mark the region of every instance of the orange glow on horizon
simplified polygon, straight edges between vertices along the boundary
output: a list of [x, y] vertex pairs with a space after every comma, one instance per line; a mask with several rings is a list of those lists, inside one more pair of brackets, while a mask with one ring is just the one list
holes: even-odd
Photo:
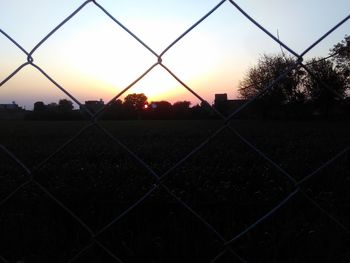
[[[157, 57], [152, 54], [127, 34], [112, 24], [107, 23], [102, 25], [96, 24], [85, 30], [70, 32], [75, 37], [64, 39], [59, 43], [61, 31], [59, 31], [37, 51], [35, 61], [61, 86], [82, 103], [88, 100], [97, 100], [102, 99], [107, 103], [139, 77], [157, 61]], [[163, 64], [191, 89], [210, 103], [213, 102], [215, 93], [227, 93], [230, 98], [235, 96], [234, 91], [240, 75], [240, 69], [235, 71], [238, 62], [222, 54], [221, 44], [207, 33], [200, 30], [191, 33], [191, 37], [183, 39], [162, 56]], [[42, 100], [46, 103], [55, 102], [67, 96], [33, 68], [28, 67], [22, 71], [12, 80], [4, 86], [2, 98], [6, 101], [18, 101], [23, 105], [30, 107], [36, 100]], [[179, 101], [190, 101], [193, 106], [201, 101], [189, 91], [160, 65], [156, 65], [150, 72], [118, 98], [123, 100], [129, 93], [144, 93], [147, 97], [149, 102], [163, 100], [172, 103]], [[147, 32], [150, 38], [162, 40], [156, 31]], [[25, 93], [27, 89], [38, 90], [37, 95]], [[163, 24], [171, 29], [175, 25]], [[144, 30], [151, 27], [145, 25]], [[29, 84], [27, 79], [33, 80]], [[25, 98], [22, 94], [28, 94]]]
[[[115, 31], [115, 27], [97, 26], [87, 31], [82, 31], [63, 46], [63, 56], [68, 65], [69, 70], [75, 74], [80, 82], [85, 82], [90, 88], [78, 84], [74, 86], [73, 94], [78, 94], [85, 99], [92, 99], [92, 96], [108, 101], [134, 81], [152, 65], [156, 62], [157, 58], [123, 32]], [[214, 98], [215, 88], [221, 86], [222, 76], [217, 79], [219, 83], [213, 84], [208, 80], [218, 69], [221, 62], [217, 56], [211, 56], [209, 60], [206, 56], [208, 49], [220, 50], [220, 43], [211, 40], [210, 36], [203, 32], [196, 32], [196, 41], [189, 41], [185, 39], [173, 48], [163, 56], [163, 63], [187, 85], [210, 102]], [[195, 104], [200, 101], [184, 87], [164, 69], [159, 64], [125, 93], [121, 96], [120, 100], [131, 93], [143, 93], [148, 97], [148, 101], [155, 101], [166, 100], [172, 103], [178, 101], [188, 100]], [[154, 31], [152, 37], [156, 39], [161, 37]], [[98, 52], [91, 53], [91, 50], [95, 50], [98, 46]], [[98, 95], [93, 94], [98, 90]], [[175, 25], [163, 25], [173, 27]], [[145, 30], [149, 27], [145, 26]]]

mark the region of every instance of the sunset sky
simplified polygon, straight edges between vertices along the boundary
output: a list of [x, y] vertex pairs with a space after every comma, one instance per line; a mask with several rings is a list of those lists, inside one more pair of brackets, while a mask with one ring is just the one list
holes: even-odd
[[[33, 54], [34, 62], [80, 101], [102, 99], [106, 102], [130, 84], [156, 62], [157, 58], [102, 12], [92, 1], [44, 43]], [[226, 1], [208, 18], [163, 55], [163, 63], [183, 81], [207, 100], [212, 103], [215, 93], [227, 93], [230, 98], [237, 97], [237, 87], [247, 69], [255, 64], [261, 54], [272, 54], [280, 52], [280, 46], [244, 17], [230, 2]], [[349, 0], [238, 0], [237, 4], [272, 33], [276, 35], [278, 30], [280, 39], [297, 53], [301, 53], [310, 45], [336, 24], [350, 14]], [[219, 0], [136, 0], [132, 1], [120, 0], [100, 0], [96, 1], [158, 54], [159, 54], [188, 28], [220, 2]], [[42, 38], [85, 1], [78, 0], [0, 0], [0, 28], [12, 37], [29, 52]], [[33, 67], [27, 66], [0, 88], [0, 104], [15, 101], [29, 110], [35, 101], [54, 102], [67, 97]], [[199, 101], [181, 86], [178, 82], [161, 67], [157, 66], [152, 71], [125, 94], [144, 92], [151, 100], [166, 100], [173, 102], [180, 100], [188, 100], [195, 104]], [[26, 55], [0, 33], [0, 82], [26, 61]], [[341, 41], [346, 34], [350, 34], [350, 21], [348, 21], [308, 53], [304, 58], [327, 56], [333, 45]]]

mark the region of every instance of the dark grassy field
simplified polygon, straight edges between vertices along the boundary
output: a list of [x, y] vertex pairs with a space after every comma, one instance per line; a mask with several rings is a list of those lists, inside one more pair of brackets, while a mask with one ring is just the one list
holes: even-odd
[[[122, 147], [95, 127], [88, 129], [70, 144], [47, 161], [42, 162], [88, 123], [84, 122], [44, 122], [0, 121], [0, 143], [12, 152], [32, 170], [34, 178], [59, 200], [75, 213], [95, 231], [100, 230], [143, 196], [157, 183], [154, 176]], [[288, 178], [229, 130], [224, 130], [196, 153], [166, 175], [163, 184], [195, 210], [227, 239], [232, 238], [270, 210], [296, 188]], [[119, 221], [102, 233], [97, 238], [125, 262], [180, 262], [189, 261], [208, 262], [220, 252], [223, 244], [198, 219], [166, 192], [163, 187], [158, 187], [148, 198]], [[346, 262], [350, 260], [349, 235], [299, 193], [271, 217], [232, 244], [232, 248], [250, 262]], [[42, 191], [34, 182], [20, 189], [10, 200], [0, 206], [0, 254], [13, 261], [23, 258], [27, 262], [65, 262], [91, 241], [86, 230]], [[233, 121], [230, 126], [298, 181], [313, 172], [338, 153], [350, 145], [350, 124], [345, 122], [287, 122]], [[131, 150], [160, 176], [166, 172], [204, 141], [223, 124], [218, 121], [197, 121], [133, 121], [101, 122], [102, 126]], [[301, 185], [302, 189], [330, 214], [346, 226], [350, 228], [350, 193], [349, 153], [347, 152]], [[5, 154], [0, 151], [0, 201], [29, 178], [18, 165]], [[113, 262], [112, 258], [95, 245], [76, 261], [80, 262]], [[239, 262], [228, 253], [217, 262]]]

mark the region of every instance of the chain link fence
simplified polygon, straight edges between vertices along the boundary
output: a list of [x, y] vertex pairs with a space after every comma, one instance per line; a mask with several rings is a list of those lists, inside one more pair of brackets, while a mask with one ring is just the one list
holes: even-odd
[[[206, 258], [206, 262], [223, 262], [229, 258], [228, 262], [249, 262], [248, 258], [240, 253], [240, 249], [234, 246], [237, 241], [247, 236], [261, 224], [274, 218], [294, 199], [298, 197], [318, 211], [320, 215], [324, 216], [348, 237], [349, 229], [339, 218], [331, 213], [310, 194], [304, 185], [349, 152], [350, 147], [346, 145], [329, 159], [325, 161], [316, 169], [300, 179], [296, 179], [286, 170], [256, 145], [238, 131], [232, 123], [232, 119], [240, 112], [250, 106], [256, 100], [270, 90], [290, 72], [299, 67], [304, 68], [309, 74], [308, 65], [303, 63], [303, 57], [335, 30], [347, 22], [350, 16], [347, 16], [313, 43], [300, 54], [296, 52], [272, 34], [247, 13], [235, 2], [231, 0], [222, 0], [160, 53], [156, 52], [139, 38], [116, 18], [97, 1], [89, 0], [82, 4], [39, 42], [32, 50], [27, 51], [9, 35], [0, 28], [0, 33], [10, 41], [26, 55], [27, 61], [21, 65], [11, 74], [0, 82], [0, 88], [25, 67], [33, 67], [49, 80], [55, 86], [87, 112], [89, 123], [72, 137], [51, 153], [33, 169], [29, 168], [16, 154], [0, 143], [0, 151], [16, 163], [16, 169], [20, 168], [27, 176], [25, 180], [0, 201], [0, 208], [2, 208], [23, 189], [31, 185], [39, 189], [50, 200], [60, 207], [62, 213], [66, 213], [85, 231], [86, 239], [81, 246], [66, 262], [78, 262], [82, 260], [83, 255], [97, 249], [117, 262], [126, 262], [117, 250], [112, 249], [106, 244], [104, 235], [126, 218], [128, 214], [135, 212], [139, 219], [149, 212], [138, 208], [157, 190], [161, 190], [183, 208], [201, 225], [210, 233], [211, 238], [215, 239], [220, 251], [210, 258]], [[186, 84], [169, 68], [163, 63], [162, 58], [168, 51], [225, 3], [229, 3], [247, 19], [247, 23], [252, 23], [284, 49], [290, 52], [295, 58], [295, 63], [256, 96], [247, 101], [228, 116], [224, 115]], [[92, 112], [55, 80], [41, 67], [35, 63], [34, 57], [36, 51], [67, 22], [80, 12], [84, 12], [84, 8], [89, 5], [94, 6], [111, 19], [111, 22], [122, 28], [146, 49], [154, 55], [156, 61], [143, 74], [119, 93], [97, 112]], [[162, 67], [177, 81], [204, 104], [208, 106], [222, 121], [222, 125], [184, 156], [164, 173], [159, 173], [124, 142], [103, 126], [100, 122], [100, 117], [107, 108], [156, 67]], [[233, 235], [224, 231], [208, 221], [205, 217], [169, 187], [166, 182], [174, 170], [183, 167], [189, 159], [196, 155], [210, 143], [220, 136], [223, 132], [227, 132], [248, 147], [252, 153], [261, 158], [276, 171], [279, 175], [287, 180], [291, 186], [290, 191], [284, 193], [284, 197], [264, 212], [262, 216], [255, 215], [255, 221], [243, 225], [245, 226]], [[38, 172], [59, 154], [64, 154], [66, 149], [77, 140], [86, 132], [93, 128], [96, 129], [136, 161], [148, 175], [152, 179], [152, 183], [145, 193], [134, 202], [126, 207], [108, 223], [94, 230], [89, 224], [85, 222], [82, 216], [71, 208], [46, 186], [42, 182]], [[5, 263], [12, 262], [2, 254], [0, 261]], [[198, 248], [203, 255], [207, 248], [203, 246]], [[249, 253], [255, 253], [254, 247], [250, 247]], [[324, 88], [332, 90], [327, 84], [323, 83]], [[156, 262], [144, 257], [143, 261]], [[145, 237], [145, 243], [149, 242]], [[197, 240], [199, 245], [201, 240]], [[283, 262], [293, 262], [287, 260]], [[164, 258], [157, 261], [161, 262]]]

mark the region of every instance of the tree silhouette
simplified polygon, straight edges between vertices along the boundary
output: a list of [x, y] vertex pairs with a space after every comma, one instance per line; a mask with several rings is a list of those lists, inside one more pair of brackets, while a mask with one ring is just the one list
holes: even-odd
[[246, 99], [252, 98], [263, 92], [262, 96], [258, 97], [258, 104], [264, 116], [269, 111], [274, 111], [282, 105], [299, 103], [304, 101], [305, 97], [303, 88], [301, 84], [301, 80], [304, 73], [301, 69], [294, 69], [288, 72], [287, 75], [270, 89], [264, 92], [263, 91], [275, 80], [293, 66], [294, 62], [292, 58], [279, 55], [267, 55], [265, 54], [259, 58], [257, 65], [250, 68], [244, 78], [240, 83], [239, 88], [239, 92], [242, 97]]
[[129, 94], [125, 97], [124, 101], [124, 105], [125, 105], [130, 107], [136, 111], [141, 111], [147, 103], [147, 97], [142, 93], [138, 94], [134, 93], [133, 94]]
[[58, 103], [58, 111], [63, 113], [67, 113], [72, 111], [74, 107], [73, 108], [73, 104], [72, 101], [65, 99], [60, 99]]
[[321, 112], [324, 116], [329, 116], [331, 110], [336, 104], [338, 102], [344, 99], [346, 88], [346, 83], [345, 79], [343, 75], [338, 73], [332, 62], [328, 60], [318, 59], [313, 59], [308, 62], [308, 69], [311, 74], [304, 77], [304, 84], [309, 98], [313, 103]]
[[109, 119], [121, 119], [123, 116], [123, 104], [122, 100], [118, 99], [114, 101], [110, 103], [110, 104], [106, 109], [102, 115], [102, 118]]
[[36, 102], [34, 104], [34, 112], [42, 112], [46, 110], [46, 104], [45, 106], [44, 102], [40, 101]]
[[134, 93], [133, 94], [129, 94], [125, 97], [123, 105], [124, 111], [125, 114], [127, 118], [136, 118], [134, 117], [140, 118], [140, 117], [145, 105], [147, 105], [147, 97], [142, 93], [138, 94]]
[[191, 108], [191, 118], [196, 119], [208, 119], [212, 116], [210, 114], [211, 112], [210, 107], [206, 104], [202, 102], [200, 103], [202, 104], [197, 104], [192, 107]]
[[160, 119], [168, 119], [172, 118], [172, 104], [167, 101], [157, 101], [155, 102], [151, 102], [150, 104], [151, 118]]
[[342, 74], [346, 81], [346, 85], [349, 90], [350, 88], [350, 36], [345, 36], [345, 38], [340, 42], [335, 45], [334, 46], [331, 50], [332, 53], [335, 54], [333, 60], [335, 62], [336, 66], [336, 70], [341, 74]]
[[173, 113], [176, 119], [177, 118], [187, 118], [189, 116], [190, 112], [190, 106], [191, 102], [187, 101], [177, 101], [179, 102], [175, 102], [172, 106]]

